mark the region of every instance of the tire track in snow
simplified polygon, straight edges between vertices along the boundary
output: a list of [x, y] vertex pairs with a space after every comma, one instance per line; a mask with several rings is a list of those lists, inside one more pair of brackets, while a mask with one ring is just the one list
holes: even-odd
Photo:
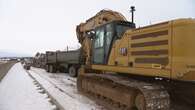
[[47, 91], [33, 76], [29, 73], [30, 72], [26, 70], [26, 71], [31, 78], [32, 78], [34, 83], [37, 87], [37, 88], [39, 91], [37, 92], [48, 95], [45, 97], [47, 97], [49, 102], [53, 105], [54, 105], [53, 108], [53, 110], [65, 110], [55, 99], [55, 98], [50, 95], [48, 91], [47, 93]]

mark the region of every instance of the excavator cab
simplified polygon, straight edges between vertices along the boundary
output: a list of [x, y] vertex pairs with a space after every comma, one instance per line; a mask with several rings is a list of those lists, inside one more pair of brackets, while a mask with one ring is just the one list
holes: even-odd
[[124, 21], [114, 21], [109, 23], [108, 23], [96, 28], [94, 31], [95, 31], [95, 33], [92, 39], [92, 51], [93, 49], [92, 56], [92, 64], [103, 64], [103, 65], [108, 63], [108, 59], [110, 54], [111, 48], [116, 39], [120, 39], [126, 31], [127, 30], [135, 28], [135, 24], [130, 22]]

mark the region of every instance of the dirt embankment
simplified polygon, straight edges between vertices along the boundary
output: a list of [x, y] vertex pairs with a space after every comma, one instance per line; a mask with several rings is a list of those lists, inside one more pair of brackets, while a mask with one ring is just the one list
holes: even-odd
[[4, 63], [0, 63], [0, 83], [1, 81], [6, 74], [10, 69], [16, 62], [11, 61], [11, 62]]

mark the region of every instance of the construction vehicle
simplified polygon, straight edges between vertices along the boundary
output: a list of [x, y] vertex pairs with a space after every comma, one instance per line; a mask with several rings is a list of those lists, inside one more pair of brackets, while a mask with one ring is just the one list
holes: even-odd
[[[171, 98], [177, 98], [189, 102], [193, 107], [195, 104], [195, 91], [194, 87], [195, 75], [195, 51], [193, 50], [195, 46], [195, 19], [178, 19], [138, 28], [137, 29], [133, 20], [133, 16], [131, 22], [127, 21], [122, 14], [109, 10], [103, 10], [85, 22], [78, 25], [76, 30], [78, 39], [81, 46], [81, 51], [82, 65], [79, 70], [79, 74], [77, 78], [77, 87], [79, 91], [89, 96], [93, 96], [98, 100], [112, 106], [112, 110], [116, 109], [127, 110], [169, 110], [171, 106]], [[135, 8], [131, 7], [132, 17], [134, 14]]]
[[80, 66], [79, 64], [80, 52], [79, 50], [73, 50], [69, 51], [47, 51], [46, 54], [46, 68], [47, 72], [55, 73], [55, 72], [59, 71], [64, 72], [68, 72], [70, 76], [75, 77], [77, 76], [77, 73]]
[[25, 58], [24, 61], [23, 68], [27, 70], [30, 70], [32, 63], [32, 59], [28, 58]]

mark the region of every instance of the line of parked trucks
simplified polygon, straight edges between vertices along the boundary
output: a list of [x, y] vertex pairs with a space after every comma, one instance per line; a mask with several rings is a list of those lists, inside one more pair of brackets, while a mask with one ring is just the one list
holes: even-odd
[[80, 54], [80, 50], [78, 48], [77, 50], [65, 51], [46, 51], [46, 53], [37, 53], [33, 59], [32, 62], [32, 66], [40, 68], [44, 68], [47, 72], [53, 73], [60, 72], [64, 72], [69, 73], [70, 76], [75, 77], [77, 76], [78, 70], [80, 66], [79, 61]]

